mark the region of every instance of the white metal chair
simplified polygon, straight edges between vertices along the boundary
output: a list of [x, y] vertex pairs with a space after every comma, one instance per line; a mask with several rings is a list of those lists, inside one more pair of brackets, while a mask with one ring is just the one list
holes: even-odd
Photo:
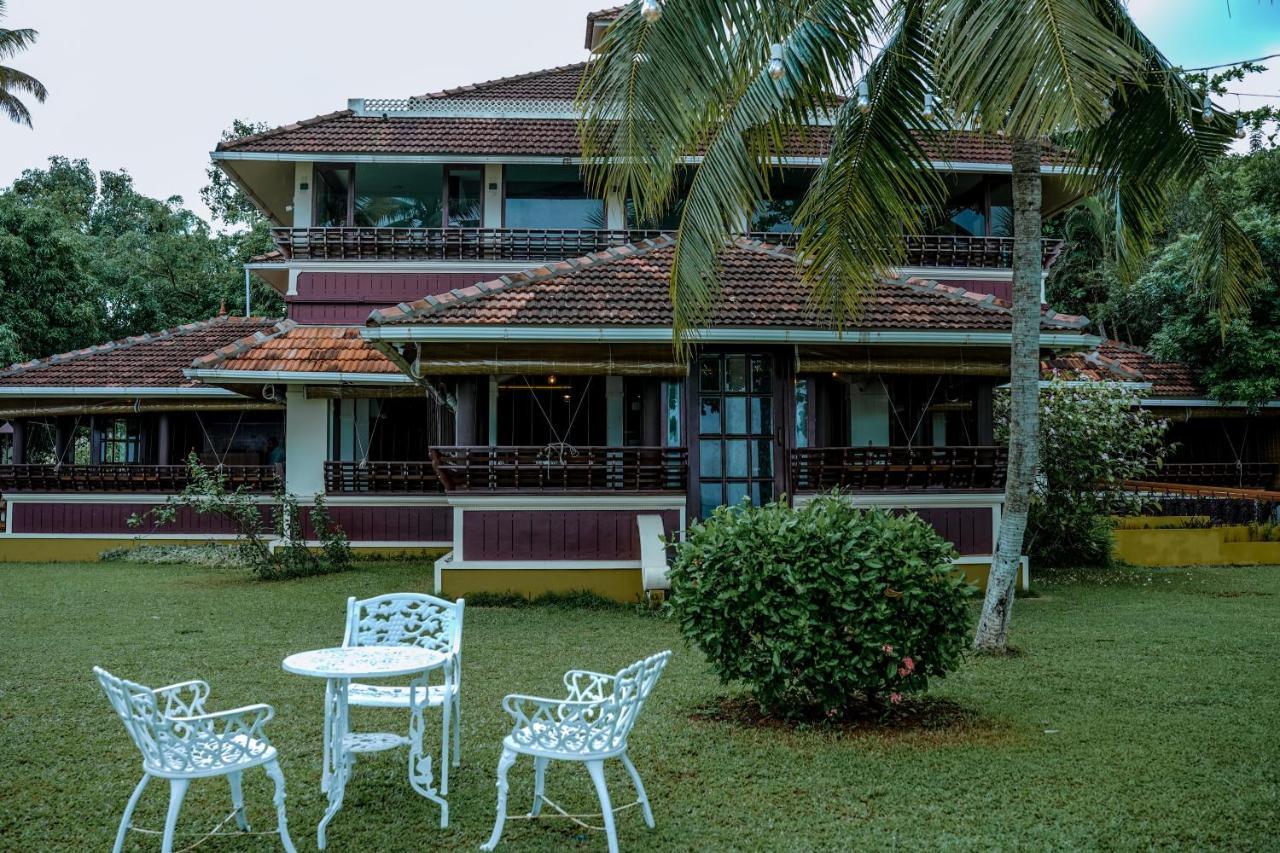
[[131, 826], [131, 819], [141, 795], [152, 777], [170, 780], [170, 797], [162, 841], [163, 853], [171, 853], [181, 804], [192, 780], [217, 776], [227, 776], [234, 810], [206, 836], [234, 834], [218, 832], [233, 816], [242, 834], [251, 831], [243, 806], [242, 772], [260, 765], [274, 782], [277, 831], [286, 852], [296, 853], [287, 829], [284, 777], [277, 760], [277, 752], [262, 730], [275, 711], [267, 704], [256, 704], [221, 712], [207, 713], [202, 706], [210, 691], [207, 683], [198, 679], [154, 689], [116, 677], [98, 666], [93, 670], [109, 701], [143, 756], [144, 775], [128, 800], [114, 843], [114, 853], [120, 853], [127, 831], [156, 832]]
[[[393, 593], [362, 600], [348, 598], [344, 647], [387, 645], [412, 645], [450, 655], [450, 662], [443, 667], [444, 683], [427, 688], [426, 707], [439, 707], [442, 711], [442, 739], [440, 769], [440, 793], [447, 796], [450, 756], [455, 767], [460, 765], [460, 684], [463, 616], [465, 603], [463, 599], [452, 602], [428, 594], [412, 593]], [[421, 695], [412, 696], [410, 686], [351, 683], [348, 693], [348, 705], [355, 706], [411, 709], [423, 704]], [[450, 727], [453, 731], [453, 745], [450, 751]]]
[[[494, 851], [506, 824], [507, 773], [520, 753], [535, 758], [535, 791], [532, 809], [525, 819], [539, 818], [543, 802], [585, 828], [605, 830], [610, 853], [618, 853], [614, 813], [639, 804], [648, 828], [655, 827], [652, 811], [638, 771], [627, 755], [627, 738], [642, 708], [672, 654], [667, 650], [630, 665], [613, 675], [573, 669], [563, 675], [568, 694], [563, 700], [516, 694], [507, 695], [502, 704], [515, 723], [505, 740], [497, 771], [497, 814], [492, 834], [481, 850]], [[551, 760], [584, 762], [600, 800], [603, 828], [587, 824], [581, 819], [595, 815], [571, 815], [544, 795], [545, 769]], [[619, 757], [636, 788], [637, 800], [616, 808], [612, 806], [604, 776], [604, 760]]]

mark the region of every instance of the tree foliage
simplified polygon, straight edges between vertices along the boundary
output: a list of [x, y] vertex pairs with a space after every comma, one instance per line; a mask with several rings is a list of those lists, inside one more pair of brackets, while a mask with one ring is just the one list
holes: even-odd
[[[1164, 438], [1167, 422], [1138, 406], [1138, 394], [1116, 382], [1072, 382], [1056, 375], [1041, 392], [1040, 436], [1041, 462], [1028, 525], [1026, 553], [1033, 559], [1054, 566], [1103, 565], [1110, 561], [1111, 546], [1109, 516], [1139, 513], [1146, 502], [1139, 494], [1122, 488], [1125, 481], [1142, 480], [1160, 468], [1168, 448]], [[1004, 434], [1008, 429], [1008, 396], [1000, 394], [997, 398], [997, 427]]]
[[[139, 193], [127, 171], [94, 171], [86, 161], [53, 156], [45, 169], [29, 169], [0, 193], [0, 365], [53, 354], [214, 316], [222, 309], [243, 310], [243, 263], [271, 246], [264, 223], [251, 219], [246, 208], [230, 193], [214, 193], [241, 228], [219, 232], [182, 205], [180, 196], [160, 200]], [[253, 295], [255, 314], [273, 315], [280, 311], [280, 295], [259, 281]]]

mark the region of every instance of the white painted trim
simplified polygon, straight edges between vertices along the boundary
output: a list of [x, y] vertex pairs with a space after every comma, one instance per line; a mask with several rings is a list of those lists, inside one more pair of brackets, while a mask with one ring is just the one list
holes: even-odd
[[[449, 541], [426, 540], [389, 541], [379, 540], [362, 541], [358, 540], [349, 540], [350, 547], [355, 548], [403, 549], [448, 548], [452, 545]], [[324, 543], [319, 540], [306, 540], [302, 543], [307, 547], [322, 547]]]
[[263, 371], [212, 369], [189, 369], [183, 371], [187, 376], [204, 381], [241, 382], [281, 382], [315, 384], [352, 384], [393, 385], [413, 384], [413, 379], [402, 373], [391, 374], [289, 371]]
[[[360, 334], [367, 340], [406, 341], [430, 340], [444, 342], [469, 341], [553, 342], [671, 342], [672, 330], [668, 327], [606, 327], [496, 326], [492, 327], [431, 325], [405, 323], [363, 328]], [[834, 330], [806, 329], [717, 328], [698, 330], [687, 335], [692, 343], [738, 342], [779, 343], [905, 344], [925, 346], [989, 345], [1006, 347], [1012, 341], [1010, 332], [967, 332], [912, 330], [870, 331], [851, 331], [842, 334]], [[1049, 332], [1040, 335], [1041, 346], [1094, 347], [1101, 343], [1101, 337], [1081, 333]]]
[[[291, 289], [288, 295], [297, 295], [296, 274], [300, 272], [347, 272], [351, 273], [422, 272], [458, 272], [465, 273], [478, 270], [488, 273], [521, 272], [554, 262], [529, 260], [523, 261], [503, 261], [385, 260], [302, 260], [244, 264], [245, 268], [255, 270], [288, 270], [291, 275]], [[316, 301], [333, 301], [317, 297]]]
[[[1184, 399], [1150, 398], [1139, 400], [1138, 405], [1145, 408], [1171, 407], [1176, 408], [1250, 408], [1250, 404], [1240, 401], [1216, 401], [1208, 399]], [[1280, 408], [1280, 400], [1260, 404], [1257, 408]]]
[[[6, 532], [2, 538], [32, 540], [38, 539], [61, 540], [74, 540], [97, 539], [129, 541], [140, 540], [158, 540], [230, 541], [237, 539], [237, 534], [181, 533], [12, 533]], [[276, 537], [263, 537], [274, 542]]]
[[579, 510], [618, 509], [675, 509], [686, 505], [685, 493], [681, 492], [674, 496], [654, 495], [647, 496], [641, 495], [592, 494], [588, 495], [505, 494], [479, 497], [465, 496], [448, 498], [448, 504], [458, 510], [468, 509], [501, 511], [511, 509], [534, 510], [558, 510], [575, 509]]
[[454, 539], [453, 546], [453, 551], [448, 556], [451, 560], [455, 553], [459, 561], [463, 559], [463, 549], [464, 509], [459, 506], [453, 506], [453, 513], [452, 530]]
[[208, 387], [187, 387], [109, 386], [0, 386], [0, 397], [125, 397], [129, 398], [142, 397], [188, 397], [239, 398], [244, 396], [235, 392], [220, 388]]
[[[841, 494], [855, 505], [914, 509], [944, 507], [965, 508], [996, 508], [1003, 505], [1004, 492], [957, 492], [925, 492], [921, 493], [901, 492], [846, 492]], [[801, 506], [824, 494], [807, 492], [793, 496], [793, 505]]]
[[[515, 164], [520, 165], [533, 164], [577, 165], [585, 161], [581, 156], [490, 154], [476, 155], [434, 154], [269, 152], [211, 151], [210, 156], [213, 161], [320, 162], [367, 163]], [[1000, 163], [931, 161], [928, 167], [936, 172], [1012, 174], [1012, 164]], [[827, 159], [823, 157], [771, 157], [772, 164], [780, 166], [822, 166]], [[1065, 175], [1074, 173], [1071, 167], [1046, 163], [1040, 168], [1043, 175]], [[684, 157], [684, 163], [695, 166], [705, 159], [700, 156]], [[529, 118], [546, 118], [540, 115]]]
[[[170, 493], [72, 492], [48, 493], [21, 492], [5, 494], [5, 499], [10, 506], [19, 503], [43, 503], [54, 502], [67, 504], [74, 503], [139, 503], [162, 504], [173, 498], [181, 497], [178, 492]], [[261, 504], [275, 503], [272, 495], [249, 495], [251, 501]]]
[[323, 494], [325, 502], [328, 506], [429, 506], [446, 507], [449, 503], [444, 495], [382, 494], [346, 493]]

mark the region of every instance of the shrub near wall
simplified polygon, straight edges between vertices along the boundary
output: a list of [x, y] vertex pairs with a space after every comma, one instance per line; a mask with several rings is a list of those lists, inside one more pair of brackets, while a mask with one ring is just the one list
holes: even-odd
[[942, 677], [958, 664], [970, 633], [969, 585], [952, 571], [953, 547], [914, 514], [896, 515], [880, 509], [861, 510], [835, 494], [817, 498], [798, 510], [779, 503], [718, 509], [711, 518], [691, 526], [670, 571], [672, 606], [686, 639], [703, 651], [722, 681], [747, 683], [765, 712], [787, 717], [836, 716], [861, 703], [896, 704], [905, 692], [925, 690], [931, 677]]

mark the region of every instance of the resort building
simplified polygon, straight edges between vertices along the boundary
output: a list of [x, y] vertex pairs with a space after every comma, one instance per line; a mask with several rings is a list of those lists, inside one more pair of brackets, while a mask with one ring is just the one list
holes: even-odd
[[[979, 577], [989, 564], [1001, 510], [1006, 451], [993, 438], [993, 391], [1007, 380], [1010, 337], [1011, 193], [1008, 145], [997, 136], [963, 133], [923, 138], [951, 193], [947, 209], [928, 234], [906, 236], [908, 263], [871, 294], [856, 325], [839, 332], [810, 307], [790, 249], [796, 205], [825, 152], [821, 124], [780, 163], [769, 197], [743, 214], [744, 234], [723, 252], [723, 304], [684, 362], [673, 356], [668, 280], [679, 201], [664, 222], [636, 222], [624, 198], [594, 198], [583, 185], [574, 99], [584, 62], [417, 96], [351, 100], [346, 109], [219, 145], [212, 157], [272, 222], [277, 249], [247, 267], [284, 294], [285, 318], [221, 318], [0, 369], [0, 419], [11, 433], [0, 485], [5, 506], [0, 559], [85, 558], [139, 536], [126, 520], [183, 488], [189, 452], [267, 500], [280, 488], [306, 502], [322, 494], [335, 520], [359, 548], [432, 554], [436, 585], [448, 592], [591, 588], [626, 599], [662, 582], [663, 542], [719, 505], [786, 497], [796, 502], [838, 485], [858, 503], [917, 511], [956, 546], [961, 562]], [[1090, 334], [1086, 319], [1044, 310], [1042, 336], [1045, 361], [1146, 375], [1140, 355]], [[184, 542], [231, 535], [218, 521], [187, 512], [157, 535]], [[1059, 162], [1045, 161], [1045, 214], [1074, 202]], [[616, 10], [588, 16], [588, 47]], [[1061, 246], [1047, 239], [1043, 257], [1051, 265]]]

